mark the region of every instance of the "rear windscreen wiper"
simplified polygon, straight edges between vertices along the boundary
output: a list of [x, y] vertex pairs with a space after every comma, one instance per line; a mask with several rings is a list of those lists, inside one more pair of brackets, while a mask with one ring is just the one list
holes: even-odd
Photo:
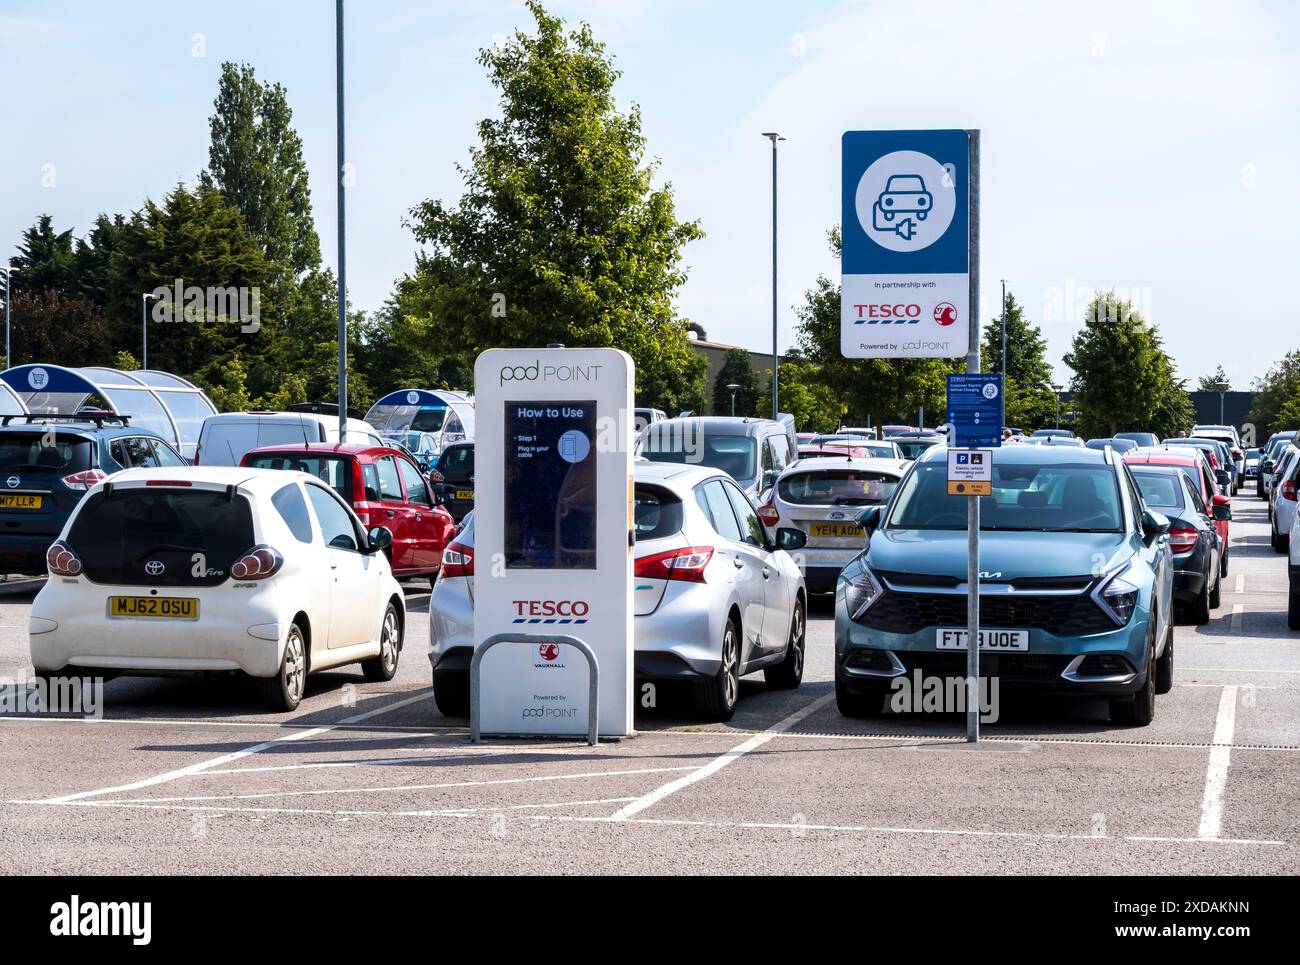
[[136, 562], [153, 553], [161, 551], [176, 552], [205, 552], [201, 547], [185, 546], [173, 544], [159, 544], [151, 547], [144, 550], [134, 558]]

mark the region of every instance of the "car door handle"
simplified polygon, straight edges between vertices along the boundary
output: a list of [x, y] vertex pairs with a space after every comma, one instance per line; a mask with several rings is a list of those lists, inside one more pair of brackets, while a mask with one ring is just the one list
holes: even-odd
[[770, 574], [769, 568], [765, 566], [762, 570], [762, 575], [765, 580], [769, 578]]
[[330, 561], [330, 568], [335, 571], [338, 567], [338, 563], [334, 561]]
[[743, 561], [737, 558], [733, 558], [733, 564], [735, 568], [739, 569], [743, 568]]
[[386, 518], [392, 518], [395, 516], [395, 512], [392, 510], [386, 510]]

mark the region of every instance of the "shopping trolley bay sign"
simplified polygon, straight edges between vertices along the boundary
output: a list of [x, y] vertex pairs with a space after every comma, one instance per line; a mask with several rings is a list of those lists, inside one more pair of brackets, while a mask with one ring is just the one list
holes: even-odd
[[841, 350], [845, 357], [961, 357], [969, 348], [969, 247], [968, 134], [962, 130], [940, 131], [845, 132], [842, 142], [842, 239]]
[[993, 453], [991, 449], [977, 450], [967, 450], [949, 449], [948, 454], [947, 491], [949, 495], [991, 495], [991, 488]]

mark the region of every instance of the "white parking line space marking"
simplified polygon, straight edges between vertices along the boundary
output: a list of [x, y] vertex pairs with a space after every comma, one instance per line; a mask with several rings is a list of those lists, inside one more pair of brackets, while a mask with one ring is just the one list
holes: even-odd
[[1224, 793], [1226, 788], [1235, 723], [1238, 687], [1232, 685], [1224, 687], [1217, 714], [1213, 741], [1214, 745], [1211, 749], [1207, 769], [1198, 836], [1201, 840], [1217, 840], [1221, 833]]
[[1242, 614], [1244, 613], [1245, 605], [1241, 603], [1235, 603], [1233, 606], [1230, 621], [1230, 632], [1235, 634], [1239, 631], [1241, 622]]
[[[49, 803], [69, 803], [87, 798], [135, 791], [192, 776], [289, 742], [306, 739], [332, 731], [338, 725], [330, 724], [275, 738], [237, 751], [138, 781], [123, 785], [80, 792], [51, 799]], [[340, 720], [338, 724], [354, 724], [433, 696], [427, 692]]]
[[834, 697], [834, 693], [824, 695], [760, 733], [740, 744], [688, 775], [661, 787], [622, 808], [612, 816], [612, 820], [625, 820], [643, 811], [678, 791], [711, 775], [795, 725], [830, 702]]
[[1245, 575], [1244, 573], [1238, 573], [1236, 577], [1235, 588], [1235, 593], [1240, 594], [1244, 593]]
[[[497, 786], [608, 778], [695, 770], [693, 765], [605, 771], [595, 771], [555, 775], [539, 775], [530, 777], [456, 781], [430, 784], [412, 784], [349, 788], [312, 789], [220, 795], [186, 796], [163, 798], [119, 798], [119, 803], [156, 803], [243, 800], [319, 795], [397, 792]], [[35, 803], [71, 803], [73, 802], [47, 801]]]

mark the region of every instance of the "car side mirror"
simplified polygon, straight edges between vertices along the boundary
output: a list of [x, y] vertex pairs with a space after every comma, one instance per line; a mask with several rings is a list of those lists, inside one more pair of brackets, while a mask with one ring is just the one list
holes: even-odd
[[779, 527], [776, 533], [776, 544], [778, 549], [789, 551], [799, 550], [805, 546], [807, 541], [807, 534], [803, 531], [795, 528], [785, 527]]
[[762, 487], [764, 490], [772, 488], [775, 484], [780, 474], [780, 470], [772, 469], [763, 472], [762, 483]]
[[1263, 460], [1261, 468], [1261, 472], [1266, 473], [1272, 473], [1274, 466], [1273, 460]]
[[862, 510], [854, 519], [868, 537], [878, 528], [880, 520], [881, 506], [871, 506]]
[[445, 481], [444, 475], [430, 464], [426, 463], [424, 471], [427, 477], [431, 483], [441, 483]]
[[392, 543], [392, 534], [390, 530], [385, 527], [378, 526], [370, 529], [368, 533], [368, 552], [372, 554], [390, 547]]
[[1232, 483], [1232, 476], [1227, 470], [1221, 469], [1215, 471], [1215, 476], [1221, 488], [1228, 489]]
[[1216, 494], [1213, 499], [1212, 515], [1214, 520], [1229, 521], [1232, 519], [1231, 499], [1223, 494]]
[[1144, 510], [1142, 520], [1142, 528], [1145, 539], [1149, 543], [1167, 534], [1171, 527], [1169, 519], [1161, 514], [1148, 510]]

